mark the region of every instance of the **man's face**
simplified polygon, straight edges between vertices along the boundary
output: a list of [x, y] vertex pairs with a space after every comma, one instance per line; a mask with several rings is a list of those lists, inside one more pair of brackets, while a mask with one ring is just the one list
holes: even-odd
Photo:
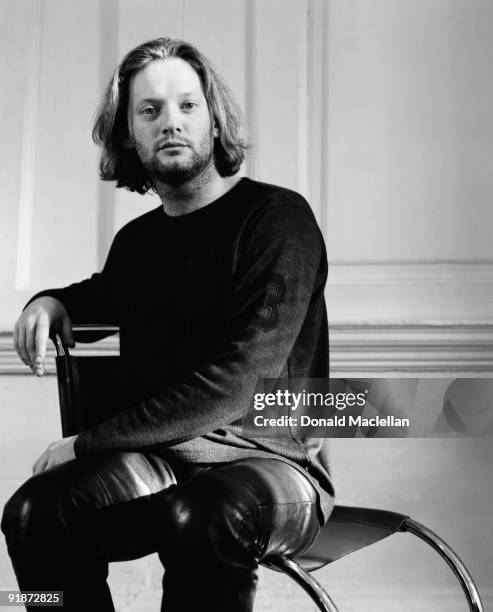
[[162, 60], [155, 60], [134, 75], [130, 83], [128, 118], [130, 138], [127, 146], [134, 146], [139, 157], [151, 180], [155, 180], [170, 184], [181, 184], [214, 167], [213, 152], [213, 142], [218, 130], [212, 127], [208, 108], [198, 75], [187, 62], [179, 58], [170, 58]]

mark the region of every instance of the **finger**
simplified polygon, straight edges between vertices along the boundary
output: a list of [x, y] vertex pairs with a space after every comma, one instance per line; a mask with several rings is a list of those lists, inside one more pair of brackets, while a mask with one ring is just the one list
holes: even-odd
[[66, 315], [63, 320], [62, 329], [62, 339], [66, 345], [72, 348], [75, 346], [75, 343], [72, 330], [72, 326], [70, 318]]
[[34, 373], [34, 366], [36, 358], [35, 344], [36, 330], [36, 322], [35, 322], [27, 326], [26, 331], [26, 341], [25, 339], [27, 353], [28, 353], [30, 365]]
[[25, 359], [21, 353], [20, 340], [20, 336], [21, 332], [20, 330], [19, 323], [17, 322], [14, 328], [13, 341], [14, 348], [19, 357], [23, 362], [24, 364], [28, 365]]
[[35, 335], [35, 350], [34, 373], [38, 376], [42, 376], [44, 373], [44, 362], [46, 354], [47, 343], [49, 334], [49, 321], [47, 315], [41, 315], [38, 320]]
[[18, 347], [17, 351], [19, 356], [26, 366], [31, 367], [31, 365], [28, 352], [27, 351], [25, 341], [26, 343], [25, 336], [25, 327], [23, 326], [19, 328], [18, 339]]

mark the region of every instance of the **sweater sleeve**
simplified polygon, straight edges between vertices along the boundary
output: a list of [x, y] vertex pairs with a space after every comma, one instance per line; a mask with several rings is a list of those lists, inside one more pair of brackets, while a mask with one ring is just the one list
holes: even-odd
[[298, 200], [264, 207], [249, 220], [242, 232], [237, 254], [236, 267], [232, 279], [232, 305], [229, 332], [213, 355], [179, 382], [115, 415], [109, 419], [79, 434], [74, 448], [77, 456], [113, 450], [135, 450], [160, 445], [174, 445], [224, 427], [238, 419], [248, 411], [258, 378], [278, 378], [285, 367], [300, 330], [305, 321], [309, 305], [315, 291], [322, 291], [326, 275], [326, 258], [324, 244], [316, 222], [307, 204]]

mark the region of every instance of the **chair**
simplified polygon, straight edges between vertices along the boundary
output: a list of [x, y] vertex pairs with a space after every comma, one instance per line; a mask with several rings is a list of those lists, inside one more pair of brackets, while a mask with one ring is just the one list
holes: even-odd
[[[311, 548], [297, 558], [273, 557], [265, 560], [263, 565], [286, 574], [296, 581], [308, 594], [322, 612], [338, 612], [338, 608], [324, 589], [310, 573], [344, 556], [399, 532], [411, 533], [429, 544], [449, 565], [461, 585], [471, 612], [484, 612], [478, 591], [470, 574], [458, 556], [440, 537], [418, 522], [405, 515], [385, 510], [336, 505], [327, 524], [322, 528]], [[54, 339], [56, 351], [56, 362], [63, 437], [70, 436], [110, 416], [108, 405], [115, 405], [115, 394], [118, 389], [118, 356], [72, 356], [57, 335]], [[77, 342], [92, 342], [117, 332], [119, 328], [102, 325], [73, 326], [74, 336]], [[112, 402], [105, 401], [111, 397]]]

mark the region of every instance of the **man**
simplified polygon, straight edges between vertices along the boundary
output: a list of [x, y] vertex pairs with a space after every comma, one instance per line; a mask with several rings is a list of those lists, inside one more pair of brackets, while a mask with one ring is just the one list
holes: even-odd
[[296, 554], [306, 550], [332, 509], [333, 495], [324, 440], [288, 435], [259, 439], [242, 428], [242, 417], [247, 413], [258, 379], [328, 377], [328, 331], [323, 293], [328, 269], [323, 241], [307, 202], [294, 192], [237, 176], [246, 149], [241, 120], [230, 92], [204, 56], [186, 42], [164, 38], [143, 44], [124, 57], [106, 90], [92, 136], [102, 145], [101, 178], [141, 193], [154, 189], [163, 205], [129, 223], [116, 235], [103, 270], [83, 282], [37, 294], [23, 311], [15, 327], [15, 345], [20, 357], [37, 375], [42, 375], [48, 334], [56, 331], [72, 346], [71, 322], [113, 322], [119, 326], [124, 388], [115, 416], [75, 436], [53, 442], [34, 464], [33, 475], [6, 504], [2, 526], [21, 590], [63, 589], [66, 610], [114, 610], [106, 580], [109, 561], [134, 558], [157, 551], [164, 565], [163, 608], [168, 612], [204, 609], [245, 612], [253, 609], [258, 563], [273, 553]]

